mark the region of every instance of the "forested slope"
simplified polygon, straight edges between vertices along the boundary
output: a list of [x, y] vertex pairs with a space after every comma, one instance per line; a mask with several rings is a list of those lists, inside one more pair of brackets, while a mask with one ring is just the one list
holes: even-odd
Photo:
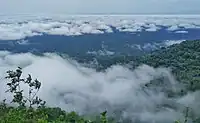
[[98, 69], [100, 70], [104, 70], [104, 69], [109, 67], [114, 64], [129, 64], [129, 67], [134, 68], [142, 64], [146, 64], [155, 67], [164, 67], [171, 68], [172, 70], [173, 75], [175, 76], [177, 80], [186, 85], [187, 89], [194, 91], [198, 89], [200, 89], [200, 42], [199, 40], [196, 40], [192, 41], [185, 41], [179, 44], [175, 44], [165, 48], [164, 47], [159, 50], [153, 52], [140, 57], [130, 56], [121, 56], [109, 58], [97, 58], [97, 60], [99, 64]]
[[164, 48], [160, 50], [154, 52], [148, 55], [146, 55], [137, 60], [139, 61], [139, 64], [144, 63], [154, 67], [159, 67], [164, 66], [162, 67], [167, 67], [171, 68], [173, 73], [177, 79], [179, 81], [185, 84], [189, 90], [194, 91], [198, 89], [200, 89], [200, 41], [196, 40], [194, 41], [187, 41], [183, 42], [180, 44], [173, 45], [167, 48]]

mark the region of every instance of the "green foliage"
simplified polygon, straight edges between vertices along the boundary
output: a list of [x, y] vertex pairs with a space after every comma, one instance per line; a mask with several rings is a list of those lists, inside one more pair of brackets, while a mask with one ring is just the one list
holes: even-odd
[[[7, 83], [9, 89], [5, 92], [11, 92], [9, 93], [13, 94], [13, 98], [12, 103], [16, 103], [20, 106], [23, 106], [23, 108], [28, 101], [29, 105], [30, 108], [35, 105], [40, 106], [44, 106], [46, 102], [41, 100], [37, 95], [38, 92], [41, 86], [41, 81], [40, 83], [37, 79], [33, 81], [32, 80], [30, 73], [26, 79], [22, 78], [21, 79], [22, 71], [20, 67], [17, 67], [19, 68], [15, 71], [7, 71], [8, 76], [6, 76], [6, 80], [7, 79], [11, 80], [8, 82]], [[21, 89], [21, 84], [25, 84], [28, 85], [28, 89], [29, 89], [28, 93], [28, 97], [24, 96], [23, 92], [25, 91]]]
[[106, 111], [102, 113], [101, 114], [101, 123], [108, 123], [106, 115], [107, 111]]
[[[20, 108], [6, 107], [6, 108], [0, 116], [0, 123], [108, 123], [108, 121], [106, 115], [107, 114], [101, 114], [101, 120], [99, 121], [98, 119], [92, 120], [88, 120], [74, 112], [66, 113], [68, 112], [63, 111], [59, 108], [50, 108], [44, 107], [35, 109], [31, 108]], [[56, 114], [57, 113], [59, 114]]]
[[169, 47], [168, 48], [153, 52], [153, 53], [144, 56], [139, 59], [139, 64], [144, 63], [150, 65], [154, 67], [159, 67], [163, 66], [164, 67], [168, 67], [172, 69], [172, 72], [175, 76], [178, 81], [185, 85], [187, 91], [195, 91], [200, 89], [200, 49], [200, 41], [196, 40], [194, 41], [187, 41], [183, 42], [180, 44], [176, 44]]

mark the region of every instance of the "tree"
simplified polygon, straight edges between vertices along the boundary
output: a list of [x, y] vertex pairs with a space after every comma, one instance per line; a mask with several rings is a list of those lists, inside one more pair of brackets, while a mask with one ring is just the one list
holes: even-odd
[[[36, 79], [33, 81], [31, 76], [30, 73], [26, 79], [22, 78], [21, 79], [22, 72], [22, 68], [18, 67], [15, 71], [11, 70], [7, 71], [7, 75], [8, 74], [5, 78], [10, 80], [11, 81], [7, 82], [7, 85], [9, 89], [5, 92], [8, 93], [14, 94], [13, 95], [12, 103], [17, 103], [18, 105], [24, 107], [28, 102], [29, 108], [32, 108], [32, 106], [37, 105], [37, 107], [42, 106], [44, 106], [46, 102], [41, 99], [37, 96], [37, 94], [41, 86], [41, 82]], [[25, 84], [28, 85], [28, 97], [24, 96], [24, 90], [21, 89], [21, 84]]]

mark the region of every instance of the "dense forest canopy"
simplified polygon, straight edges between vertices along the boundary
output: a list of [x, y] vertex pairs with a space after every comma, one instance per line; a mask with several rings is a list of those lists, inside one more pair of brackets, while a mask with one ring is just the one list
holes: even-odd
[[171, 68], [173, 73], [178, 81], [185, 84], [189, 90], [194, 91], [200, 89], [200, 42], [199, 40], [195, 40], [193, 41], [185, 41], [179, 44], [175, 44], [168, 47], [164, 47], [159, 50], [154, 51], [151, 53], [141, 56], [119, 56], [115, 57], [99, 58], [96, 59], [99, 64], [98, 63], [98, 68], [99, 70], [103, 70], [113, 65], [114, 64], [130, 64], [128, 65], [130, 68], [134, 68], [142, 64], [146, 64], [150, 66], [152, 66], [156, 68], [158, 67], [162, 67]]

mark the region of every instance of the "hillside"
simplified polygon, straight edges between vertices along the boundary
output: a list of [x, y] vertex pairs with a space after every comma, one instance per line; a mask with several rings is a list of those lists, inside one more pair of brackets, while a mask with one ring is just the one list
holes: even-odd
[[[97, 58], [99, 64], [97, 70], [104, 70], [112, 65], [117, 64], [129, 64], [129, 67], [132, 69], [142, 64], [146, 64], [155, 67], [155, 68], [160, 67], [164, 67], [171, 68], [172, 72], [175, 77], [180, 83], [184, 84], [186, 88], [182, 88], [181, 92], [195, 91], [200, 89], [200, 47], [200, 41], [197, 40], [193, 41], [186, 41], [179, 44], [173, 45], [169, 47], [158, 50], [140, 57], [130, 56], [111, 57]], [[0, 106], [0, 119], [3, 123], [26, 122], [30, 122], [37, 123], [35, 122], [44, 123], [50, 122], [54, 123], [67, 122], [73, 123], [71, 122], [83, 123], [83, 122], [87, 123], [92, 122], [84, 117], [87, 116], [80, 116], [74, 112], [68, 113], [63, 111], [59, 108], [50, 108], [42, 105], [35, 110], [31, 108], [26, 108], [22, 106], [24, 106], [23, 97], [20, 95], [17, 95], [15, 100], [19, 104], [18, 108], [9, 107], [7, 104], [3, 103]], [[108, 121], [106, 118], [106, 112], [97, 117], [93, 118], [93, 123], [106, 123], [115, 122], [112, 118]], [[163, 82], [163, 78], [157, 78], [144, 86], [145, 87], [150, 88], [152, 84], [154, 88], [159, 88], [158, 84]], [[170, 104], [166, 103], [160, 103], [164, 105], [158, 105], [158, 110], [162, 110], [161, 108], [165, 107], [169, 107], [172, 109], [176, 110], [176, 103], [170, 103]], [[170, 98], [177, 94], [173, 92], [171, 94], [171, 90], [163, 90], [169, 92], [168, 95]], [[16, 73], [13, 80], [13, 76], [10, 77], [12, 81], [16, 81], [15, 77], [20, 74]], [[37, 85], [33, 80], [33, 84], [27, 83], [32, 86]], [[23, 79], [17, 78], [21, 81], [27, 82]], [[15, 71], [20, 73], [21, 76], [21, 70]], [[21, 90], [15, 94], [19, 93], [21, 94]], [[18, 82], [14, 87], [18, 86]], [[12, 82], [7, 84], [12, 85]], [[132, 121], [125, 121], [130, 122]], [[120, 122], [126, 122], [122, 121]], [[35, 88], [38, 89], [40, 88]], [[20, 101], [19, 99], [20, 96]]]
[[143, 56], [139, 61], [140, 65], [142, 63], [147, 64], [154, 67], [168, 67], [172, 69], [172, 73], [174, 74], [178, 81], [179, 81], [182, 83], [184, 83], [189, 90], [194, 91], [200, 89], [200, 47], [200, 41], [198, 40], [194, 40], [196, 41], [187, 41], [183, 42], [180, 44], [173, 45], [167, 48], [164, 48], [158, 51], [156, 51], [148, 55]]
[[171, 68], [173, 73], [177, 80], [186, 85], [187, 89], [194, 91], [198, 89], [200, 89], [200, 52], [200, 42], [199, 40], [196, 40], [192, 41], [186, 41], [179, 44], [175, 44], [165, 48], [164, 47], [151, 53], [139, 57], [131, 56], [123, 56], [108, 58], [97, 58], [98, 64], [99, 62], [98, 70], [103, 70], [113, 65], [114, 64], [129, 64], [129, 67], [134, 68], [142, 64], [146, 64], [155, 67], [164, 67]]

